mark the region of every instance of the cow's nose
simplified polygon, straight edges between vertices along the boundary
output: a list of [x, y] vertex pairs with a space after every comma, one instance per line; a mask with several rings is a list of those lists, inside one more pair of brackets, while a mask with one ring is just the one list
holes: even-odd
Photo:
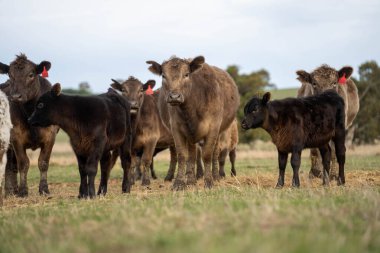
[[22, 99], [22, 95], [18, 93], [14, 94], [11, 95], [11, 100], [14, 101], [21, 101]]
[[138, 102], [134, 101], [132, 101], [131, 103], [130, 101], [131, 108], [138, 108]]
[[179, 100], [181, 96], [179, 93], [175, 93], [173, 92], [169, 94], [170, 98], [173, 100]]

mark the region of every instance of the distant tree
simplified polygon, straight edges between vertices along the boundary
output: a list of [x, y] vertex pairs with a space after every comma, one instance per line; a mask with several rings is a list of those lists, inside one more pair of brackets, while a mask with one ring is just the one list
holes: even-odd
[[380, 92], [380, 69], [378, 65], [375, 61], [367, 61], [359, 66], [359, 80], [354, 80], [357, 85], [359, 91], [360, 105], [360, 109], [356, 119], [355, 119], [354, 123], [356, 126], [354, 137], [355, 142], [360, 143], [373, 143], [375, 140], [380, 138], [380, 112], [379, 108]]
[[[239, 67], [235, 65], [227, 66], [227, 71], [234, 80], [238, 87], [241, 98], [241, 104], [238, 111], [238, 120], [240, 123], [244, 116], [244, 106], [251, 98], [259, 93], [262, 94], [265, 88], [275, 87], [270, 82], [270, 77], [269, 72], [263, 69], [261, 70], [252, 72], [248, 74], [239, 74]], [[247, 143], [257, 139], [269, 140], [270, 138], [268, 134], [264, 130], [260, 129], [247, 131], [243, 131], [239, 126], [239, 141], [242, 143]]]
[[75, 95], [80, 95], [85, 96], [92, 95], [91, 89], [89, 83], [87, 82], [82, 82], [78, 84], [78, 89], [69, 88], [65, 89], [62, 89], [62, 92], [66, 94]]

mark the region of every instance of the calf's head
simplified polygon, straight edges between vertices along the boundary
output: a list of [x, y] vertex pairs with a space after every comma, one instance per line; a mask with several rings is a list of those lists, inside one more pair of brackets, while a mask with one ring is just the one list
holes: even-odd
[[244, 117], [241, 123], [242, 128], [246, 130], [252, 128], [257, 128], [262, 126], [268, 114], [268, 103], [270, 99], [271, 95], [268, 91], [262, 98], [257, 97], [253, 97], [245, 106], [244, 111]]
[[311, 86], [312, 88], [313, 95], [319, 94], [324, 91], [328, 89], [333, 89], [338, 90], [338, 85], [345, 85], [346, 81], [351, 75], [353, 71], [353, 68], [348, 66], [342, 68], [338, 71], [332, 68], [327, 65], [323, 65], [312, 71], [314, 72], [309, 73], [304, 70], [300, 70], [296, 72], [298, 76], [298, 80], [302, 83]]
[[130, 113], [133, 114], [137, 114], [143, 103], [144, 99], [144, 94], [148, 87], [152, 88], [156, 85], [154, 80], [149, 80], [144, 84], [142, 83], [137, 79], [133, 77], [129, 77], [129, 79], [121, 83], [113, 79], [110, 79], [114, 82], [111, 85], [112, 88], [121, 92], [123, 96], [127, 98], [127, 99], [130, 104]]
[[8, 74], [9, 78], [10, 88], [11, 86], [10, 95], [10, 99], [15, 102], [23, 103], [37, 97], [40, 89], [40, 84], [38, 75], [43, 72], [44, 68], [48, 71], [51, 67], [51, 63], [47, 61], [43, 61], [38, 65], [27, 59], [27, 58], [24, 54], [20, 54], [9, 66], [0, 62], [0, 74]]
[[28, 121], [32, 126], [45, 127], [56, 124], [55, 119], [60, 116], [58, 112], [59, 110], [57, 102], [60, 98], [61, 91], [61, 87], [59, 83], [56, 83], [51, 90], [42, 95], [38, 100], [36, 104], [35, 109]]
[[147, 61], [147, 63], [151, 65], [148, 69], [153, 73], [162, 76], [162, 88], [167, 91], [167, 95], [166, 100], [168, 104], [175, 106], [184, 103], [186, 96], [187, 91], [190, 90], [192, 83], [191, 79], [191, 75], [196, 71], [200, 69], [205, 61], [204, 56], [198, 56], [191, 60], [182, 59], [174, 57], [160, 64], [154, 61]]

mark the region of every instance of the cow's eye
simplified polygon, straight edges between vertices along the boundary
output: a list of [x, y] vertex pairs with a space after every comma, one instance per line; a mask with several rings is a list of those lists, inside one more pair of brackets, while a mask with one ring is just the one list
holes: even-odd
[[144, 89], [140, 89], [140, 92], [144, 92]]
[[166, 76], [163, 74], [162, 73], [162, 78], [165, 79], [166, 79]]
[[190, 77], [189, 76], [189, 73], [187, 73], [183, 76], [186, 78]]
[[28, 76], [29, 78], [33, 78], [34, 77], [34, 73], [32, 71]]
[[38, 109], [42, 109], [44, 106], [45, 105], [41, 102], [39, 103], [38, 103], [37, 107]]

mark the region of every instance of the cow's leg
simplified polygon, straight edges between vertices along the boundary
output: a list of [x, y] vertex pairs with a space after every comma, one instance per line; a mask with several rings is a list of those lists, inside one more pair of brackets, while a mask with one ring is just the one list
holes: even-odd
[[322, 159], [323, 169], [323, 185], [324, 185], [328, 186], [329, 184], [330, 163], [331, 159], [331, 149], [328, 143], [327, 145], [320, 147], [319, 149]]
[[331, 156], [330, 171], [330, 175], [329, 175], [331, 180], [334, 180], [338, 178], [337, 175], [337, 167], [336, 169], [337, 161], [336, 156], [335, 145], [333, 141], [330, 141], [329, 145], [331, 150]]
[[285, 171], [287, 163], [288, 155], [288, 153], [284, 152], [282, 152], [278, 151], [278, 156], [279, 172], [279, 176], [278, 181], [276, 187], [277, 188], [282, 188], [284, 185], [285, 180], [284, 179]]
[[177, 153], [174, 145], [169, 147], [170, 153], [170, 162], [169, 169], [165, 178], [164, 181], [171, 181], [173, 180], [176, 167], [177, 163]]
[[2, 193], [3, 184], [2, 184], [5, 172], [6, 163], [7, 161], [7, 157], [6, 150], [1, 150], [0, 153], [0, 207], [4, 206], [3, 205], [3, 191]]
[[293, 173], [292, 186], [295, 187], [300, 187], [299, 173], [299, 169], [301, 162], [301, 150], [295, 150], [292, 152], [291, 159], [291, 165], [293, 169]]
[[202, 149], [198, 143], [196, 146], [197, 157], [196, 162], [197, 160], [197, 167], [196, 178], [199, 179], [203, 177], [204, 176], [202, 160]]
[[219, 170], [219, 156], [220, 152], [219, 145], [219, 137], [218, 137], [214, 147], [214, 149], [212, 157], [212, 171], [213, 179], [217, 181], [221, 180], [220, 179]]
[[13, 149], [11, 145], [7, 152], [7, 161], [5, 171], [5, 196], [12, 195], [16, 195], [18, 192], [18, 188], [17, 175], [18, 171], [17, 166], [17, 162], [15, 154]]
[[345, 158], [346, 149], [345, 144], [345, 134], [344, 129], [337, 129], [335, 135], [334, 141], [335, 145], [335, 150], [337, 159], [339, 166], [339, 172], [338, 181], [338, 185], [344, 185], [345, 183], [345, 176], [344, 172]]
[[78, 198], [87, 198], [88, 194], [87, 174], [87, 173], [85, 169], [86, 163], [87, 158], [83, 156], [77, 155], [76, 154], [78, 165], [78, 167], [80, 175], [80, 180], [79, 193]]
[[188, 141], [187, 145], [188, 144], [189, 157], [187, 162], [186, 171], [186, 176], [187, 180], [186, 183], [188, 185], [196, 185], [195, 169], [195, 165], [197, 156], [196, 152], [196, 144], [190, 143]]
[[151, 162], [150, 166], [151, 176], [153, 179], [157, 179], [157, 176], [154, 169], [154, 161], [153, 156]]
[[27, 156], [26, 151], [23, 146], [18, 144], [14, 144], [14, 150], [16, 155], [17, 163], [17, 167], [20, 174], [20, 183], [19, 187], [18, 196], [22, 197], [26, 197], [28, 195], [27, 176], [28, 171], [29, 167], [29, 160]]
[[236, 148], [235, 148], [229, 152], [229, 156], [231, 164], [231, 176], [236, 176], [235, 162], [236, 158]]
[[228, 153], [228, 149], [226, 148], [222, 150], [221, 151], [219, 155], [219, 175], [224, 178], [225, 176], [225, 170], [224, 170], [226, 158]]
[[[204, 174], [205, 188], [212, 188], [213, 184], [213, 174], [211, 170], [211, 164], [213, 161], [213, 157], [214, 151], [216, 148], [217, 141], [219, 137], [217, 133], [219, 131], [215, 129], [211, 129], [210, 132], [209, 136], [205, 139], [205, 142], [202, 151], [204, 166], [205, 170]], [[219, 174], [218, 169], [216, 172], [219, 177], [218, 172]]]
[[40, 195], [49, 194], [50, 194], [48, 187], [47, 176], [47, 175], [49, 164], [51, 154], [54, 143], [54, 139], [49, 142], [41, 146], [41, 149], [38, 161], [38, 165], [40, 172], [40, 176], [39, 191]]
[[101, 194], [106, 195], [107, 191], [109, 176], [110, 176], [110, 172], [112, 168], [112, 162], [111, 151], [103, 153], [103, 154], [100, 160], [101, 174], [100, 185], [99, 183], [98, 193], [96, 194], [100, 195]]
[[310, 149], [311, 168], [309, 173], [309, 177], [311, 178], [318, 177], [318, 178], [322, 177], [322, 173], [321, 166], [322, 168], [321, 157], [318, 149], [313, 148], [315, 149]]
[[153, 158], [154, 148], [155, 150], [156, 144], [156, 140], [150, 142], [145, 145], [140, 164], [140, 169], [142, 172], [142, 185], [145, 186], [150, 185], [150, 168]]
[[186, 139], [185, 140], [186, 137], [182, 135], [177, 131], [175, 129], [176, 125], [172, 130], [173, 136], [174, 137], [177, 154], [178, 160], [178, 172], [172, 187], [173, 190], [183, 190], [186, 188], [186, 184], [185, 179], [186, 179], [185, 170], [187, 161], [189, 156], [187, 147], [188, 147]]
[[97, 152], [92, 153], [87, 160], [86, 164], [86, 168], [88, 184], [88, 195], [92, 200], [95, 196], [96, 198], [95, 189], [95, 178], [97, 173], [97, 169], [99, 161], [102, 155]]
[[120, 154], [121, 152], [120, 158], [123, 171], [122, 193], [130, 193], [131, 188], [134, 182], [134, 177], [131, 164], [131, 153], [127, 143], [125, 143], [120, 149]]

